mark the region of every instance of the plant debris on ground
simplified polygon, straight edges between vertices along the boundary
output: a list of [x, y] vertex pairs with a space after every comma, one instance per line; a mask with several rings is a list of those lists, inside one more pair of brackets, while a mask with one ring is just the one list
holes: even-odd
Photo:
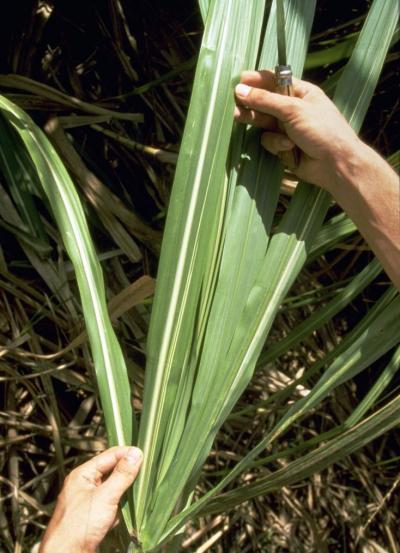
[[[29, 113], [47, 134], [66, 165], [78, 189], [104, 271], [110, 311], [134, 386], [134, 406], [140, 412], [144, 377], [144, 351], [163, 227], [188, 104], [202, 27], [196, 2], [141, 3], [133, 8], [126, 0], [85, 1], [31, 0], [12, 6], [2, 22], [1, 92]], [[64, 478], [72, 468], [106, 447], [106, 435], [72, 267], [43, 199], [21, 170], [19, 190], [10, 187], [0, 173], [0, 407], [1, 439], [0, 552], [32, 551], [45, 529]], [[302, 482], [245, 502], [226, 514], [206, 514], [188, 526], [181, 550], [194, 552], [393, 553], [400, 552], [398, 528], [400, 440], [395, 428], [345, 459]], [[218, 434], [195, 494], [202, 495], [271, 429], [285, 407], [286, 398], [269, 404], [271, 394], [284, 389], [336, 346], [389, 287], [388, 278], [381, 272], [350, 304], [304, 340], [261, 367]], [[269, 338], [270, 346], [337, 294], [373, 257], [357, 231], [351, 228], [340, 239], [306, 265], [281, 308]], [[367, 2], [355, 1], [339, 8], [324, 0], [318, 4], [305, 77], [320, 83], [345, 63], [350, 42], [365, 18]], [[282, 437], [269, 468], [276, 470], [289, 463], [285, 448], [306, 443], [346, 421], [389, 361], [392, 351], [342, 387]], [[398, 53], [392, 48], [361, 135], [387, 158], [396, 152], [399, 106], [396, 91]], [[397, 394], [400, 381], [396, 374], [380, 401]], [[297, 386], [289, 401], [306, 396], [311, 382]], [[103, 551], [120, 551], [117, 536], [110, 535]], [[257, 464], [242, 478], [243, 484], [254, 479], [260, 470]], [[282, 214], [288, 203], [287, 190], [279, 196]], [[341, 217], [339, 207], [332, 204], [329, 215]]]

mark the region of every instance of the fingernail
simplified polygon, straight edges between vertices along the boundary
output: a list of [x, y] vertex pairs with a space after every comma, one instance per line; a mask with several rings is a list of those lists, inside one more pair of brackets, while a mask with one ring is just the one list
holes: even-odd
[[292, 147], [293, 143], [287, 138], [284, 137], [280, 139], [279, 144], [283, 149], [288, 149]]
[[142, 453], [140, 449], [135, 447], [130, 447], [127, 452], [126, 457], [127, 460], [129, 464], [135, 465], [140, 461], [142, 457]]
[[250, 91], [250, 87], [246, 85], [241, 83], [236, 86], [235, 91], [238, 96], [242, 96], [243, 97], [247, 96]]

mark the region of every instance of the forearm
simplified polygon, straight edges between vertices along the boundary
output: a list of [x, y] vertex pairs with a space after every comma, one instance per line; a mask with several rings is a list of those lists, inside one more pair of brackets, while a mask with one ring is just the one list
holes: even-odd
[[400, 188], [399, 177], [391, 167], [371, 148], [360, 141], [345, 155], [340, 156], [335, 162], [335, 174], [334, 185], [330, 187], [330, 191], [334, 198], [354, 222], [362, 235], [380, 261], [388, 275], [400, 291]]

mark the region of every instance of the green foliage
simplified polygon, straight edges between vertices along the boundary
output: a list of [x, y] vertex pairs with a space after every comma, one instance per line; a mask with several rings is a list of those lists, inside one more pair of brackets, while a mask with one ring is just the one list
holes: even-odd
[[[247, 131], [242, 146], [238, 146], [239, 128], [234, 132], [227, 178], [210, 165], [204, 175], [204, 165], [185, 155], [186, 149], [200, 141], [199, 152], [203, 149], [213, 154], [221, 126], [217, 118], [221, 111], [211, 102], [206, 102], [216, 124], [207, 134], [194, 124], [196, 112], [200, 114], [205, 96], [199, 101], [199, 90], [207, 81], [199, 82], [205, 52], [209, 52], [207, 38], [208, 28], [218, 20], [217, 6], [212, 3], [208, 15], [186, 129], [190, 129], [191, 135], [184, 134], [163, 245], [149, 339], [143, 416], [141, 424], [141, 442], [148, 463], [143, 468], [137, 490], [136, 503], [139, 537], [145, 549], [152, 549], [156, 544], [173, 506], [180, 500], [182, 505], [187, 501], [217, 430], [229, 413], [251, 377], [256, 362], [278, 308], [305, 262], [315, 235], [325, 216], [330, 200], [328, 194], [305, 183], [299, 186], [277, 231], [271, 236], [271, 226], [278, 195], [281, 170], [276, 160], [260, 155], [257, 132]], [[373, 63], [369, 62], [370, 51], [378, 48], [378, 35], [371, 31], [387, 25], [391, 9], [376, 1], [360, 37], [353, 55], [339, 82], [334, 99], [354, 128], [358, 130], [371, 97], [391, 39], [390, 32]], [[164, 532], [162, 540], [204, 505], [205, 500], [223, 487], [296, 418], [302, 415], [343, 380], [336, 379], [327, 388], [323, 378], [303, 406], [296, 404], [279, 425], [228, 477], [205, 497], [175, 517]], [[299, 19], [297, 2], [288, 2], [287, 21], [289, 56], [296, 73], [300, 74], [314, 8], [309, 2]], [[261, 67], [270, 67], [276, 58], [275, 7], [273, 3], [259, 62]], [[187, 177], [193, 166], [215, 193], [210, 205], [208, 187], [198, 190], [191, 184], [201, 182]], [[382, 353], [394, 345], [400, 336], [394, 329], [393, 339], [384, 341]], [[370, 73], [356, 72], [359, 65], [368, 63]], [[344, 380], [352, 374], [350, 366], [343, 365]], [[371, 278], [380, 270], [375, 262], [368, 274]], [[177, 256], [171, 254], [177, 244], [183, 244]], [[358, 352], [366, 336], [362, 335], [357, 343]], [[185, 219], [185, 204], [193, 211]], [[241, 151], [239, 172], [237, 168], [238, 147]], [[228, 190], [217, 199], [224, 183]], [[190, 195], [187, 204], [182, 199], [185, 191]], [[337, 376], [340, 372], [334, 364], [331, 369]], [[364, 362], [368, 364], [372, 359], [365, 353]], [[218, 151], [218, 164], [223, 155]], [[191, 225], [195, 217], [200, 223]], [[198, 139], [192, 134], [198, 130]], [[351, 347], [347, 354], [354, 355]], [[199, 115], [197, 121], [205, 119]]]
[[[92, 241], [80, 201], [70, 177], [58, 155], [43, 132], [26, 113], [4, 97], [0, 97], [0, 109], [9, 127], [8, 132], [17, 135], [12, 142], [2, 142], [0, 161], [11, 163], [20, 156], [31, 156], [26, 166], [30, 169], [35, 166], [36, 177], [41, 183], [52, 210], [66, 249], [73, 264], [80, 293], [83, 311], [93, 357], [98, 387], [104, 413], [110, 445], [122, 445], [131, 444], [135, 438], [135, 431], [131, 401], [130, 385], [122, 352], [111, 324], [107, 309], [102, 271]], [[124, 512], [128, 527], [132, 530], [132, 522], [127, 507]], [[15, 177], [9, 172], [10, 180]], [[16, 180], [15, 185], [20, 185]]]
[[[166, 223], [148, 337], [143, 406], [139, 430], [135, 425], [127, 369], [107, 312], [103, 278], [80, 201], [64, 165], [42, 132], [23, 111], [4, 97], [0, 97], [1, 166], [28, 232], [18, 228], [18, 237], [25, 242], [31, 236], [32, 245], [41, 256], [50, 248], [31, 193], [41, 185], [76, 273], [110, 444], [138, 443], [144, 449], [144, 464], [124, 511], [126, 523], [144, 551], [155, 550], [199, 514], [227, 511], [245, 500], [295, 482], [349, 454], [400, 421], [399, 397], [366, 417], [399, 367], [398, 346], [377, 382], [345, 423], [315, 440], [291, 446], [286, 455], [296, 455], [318, 444], [322, 444], [292, 461], [283, 469], [260, 477], [246, 487], [237, 486], [224, 493], [225, 488], [251, 467], [267, 465], [274, 456], [263, 457], [267, 448], [344, 383], [399, 344], [400, 333], [396, 325], [400, 312], [399, 296], [391, 286], [358, 325], [337, 346], [276, 397], [285, 402], [297, 385], [317, 377], [308, 395], [290, 405], [267, 434], [214, 487], [193, 503], [193, 493], [216, 435], [255, 372], [307, 337], [352, 301], [382, 270], [376, 259], [278, 344], [265, 349], [266, 339], [279, 310], [304, 265], [356, 230], [347, 218], [340, 214], [321, 227], [330, 203], [329, 194], [306, 183], [300, 183], [283, 217], [276, 217], [283, 170], [278, 160], [259, 149], [259, 132], [233, 123], [233, 87], [243, 69], [272, 67], [277, 60], [276, 5], [261, 1], [249, 3], [226, 0], [200, 1], [205, 27]], [[375, 0], [355, 45], [351, 36], [351, 58], [339, 78], [333, 99], [355, 130], [359, 130], [372, 96], [394, 32], [399, 8], [395, 0]], [[316, 2], [285, 1], [288, 57], [296, 75], [302, 74]], [[84, 104], [97, 118], [111, 114]], [[67, 104], [69, 100], [63, 94], [57, 98]], [[248, 413], [259, 406], [247, 406]], [[23, 86], [33, 87], [28, 79]]]

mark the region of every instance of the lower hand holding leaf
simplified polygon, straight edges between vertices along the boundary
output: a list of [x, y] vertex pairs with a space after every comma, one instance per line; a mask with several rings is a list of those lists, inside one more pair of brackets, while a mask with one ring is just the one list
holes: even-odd
[[139, 471], [142, 460], [142, 452], [137, 447], [117, 446], [105, 451], [73, 470], [66, 478], [61, 492], [58, 498], [54, 513], [41, 543], [39, 553], [53, 553], [57, 551], [72, 553], [94, 553], [97, 547], [110, 529], [118, 523], [118, 507], [121, 496], [133, 483]]

